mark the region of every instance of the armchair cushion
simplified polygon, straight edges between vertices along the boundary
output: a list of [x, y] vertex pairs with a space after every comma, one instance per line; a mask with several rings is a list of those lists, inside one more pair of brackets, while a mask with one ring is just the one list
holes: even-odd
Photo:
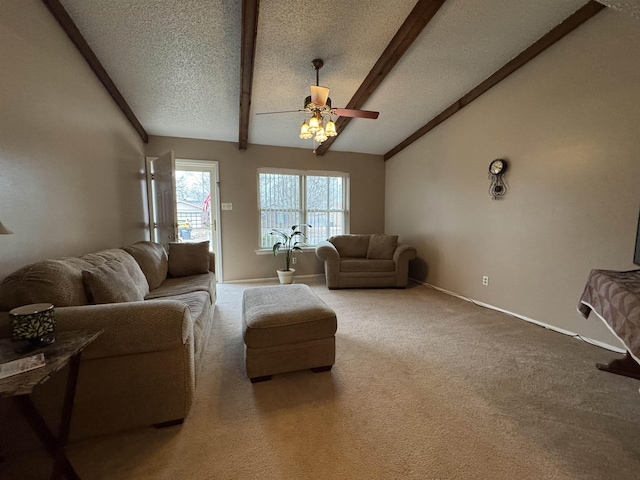
[[366, 258], [369, 245], [369, 241], [370, 235], [357, 235], [340, 235], [329, 238], [329, 240], [336, 248], [341, 258], [342, 257]]
[[394, 260], [370, 259], [363, 259], [345, 258], [341, 259], [340, 270], [342, 272], [394, 272], [396, 267]]
[[370, 259], [391, 260], [397, 245], [398, 235], [384, 235], [372, 234], [370, 237], [366, 258]]

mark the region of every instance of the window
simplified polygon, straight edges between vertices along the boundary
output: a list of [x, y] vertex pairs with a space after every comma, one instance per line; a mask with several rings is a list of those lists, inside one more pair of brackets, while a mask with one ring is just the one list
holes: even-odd
[[307, 244], [311, 246], [334, 235], [348, 233], [348, 203], [349, 177], [347, 173], [286, 170], [282, 169], [258, 169], [258, 176], [260, 227], [260, 248], [271, 248], [275, 239], [270, 235], [271, 229], [287, 229], [294, 225], [306, 223], [313, 226], [306, 230]]

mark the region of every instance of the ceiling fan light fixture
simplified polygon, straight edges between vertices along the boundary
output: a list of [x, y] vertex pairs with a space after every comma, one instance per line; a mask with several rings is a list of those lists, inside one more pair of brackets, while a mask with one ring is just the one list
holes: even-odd
[[330, 118], [326, 123], [325, 128], [325, 135], [328, 137], [332, 137], [337, 136], [337, 132], [335, 124]]
[[309, 132], [313, 134], [314, 134], [319, 131], [321, 127], [319, 118], [316, 116], [314, 116], [309, 119]]
[[301, 125], [299, 137], [302, 139], [310, 139], [314, 136], [313, 135], [309, 130], [309, 125], [308, 125], [305, 120]]
[[322, 127], [315, 133], [315, 137], [314, 137], [317, 142], [321, 143], [327, 140], [328, 138], [326, 134], [325, 135], [325, 131]]
[[311, 95], [307, 96], [302, 109], [289, 111], [271, 112], [258, 113], [258, 115], [264, 114], [304, 112], [309, 117], [302, 123], [299, 133], [299, 138], [304, 139], [314, 139], [314, 144], [323, 142], [332, 137], [336, 137], [338, 133], [333, 117], [363, 118], [372, 119], [378, 118], [379, 112], [345, 108], [333, 108], [331, 100], [329, 96], [330, 91], [328, 87], [320, 86], [319, 81], [319, 71], [322, 67], [324, 63], [322, 59], [313, 59], [312, 64], [316, 72], [316, 85], [311, 85], [310, 88]]

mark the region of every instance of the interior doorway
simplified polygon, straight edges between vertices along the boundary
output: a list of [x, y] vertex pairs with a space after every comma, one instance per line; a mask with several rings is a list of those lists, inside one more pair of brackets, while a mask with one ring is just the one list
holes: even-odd
[[150, 216], [153, 220], [151, 224], [151, 240], [165, 244], [169, 241], [188, 242], [210, 241], [210, 249], [215, 253], [216, 278], [219, 283], [223, 281], [221, 254], [221, 239], [220, 230], [218, 161], [175, 159], [172, 151], [160, 157], [147, 159], [148, 172]]

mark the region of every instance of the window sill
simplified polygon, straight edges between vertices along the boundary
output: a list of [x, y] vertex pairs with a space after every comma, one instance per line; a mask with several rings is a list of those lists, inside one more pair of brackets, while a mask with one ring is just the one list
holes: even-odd
[[[273, 255], [273, 250], [270, 248], [263, 248], [255, 250], [256, 255]], [[302, 248], [302, 252], [294, 252], [294, 254], [297, 253], [314, 252], [315, 250], [315, 246], [308, 246], [304, 247], [300, 247]], [[278, 253], [281, 254], [283, 253], [282, 250]]]

